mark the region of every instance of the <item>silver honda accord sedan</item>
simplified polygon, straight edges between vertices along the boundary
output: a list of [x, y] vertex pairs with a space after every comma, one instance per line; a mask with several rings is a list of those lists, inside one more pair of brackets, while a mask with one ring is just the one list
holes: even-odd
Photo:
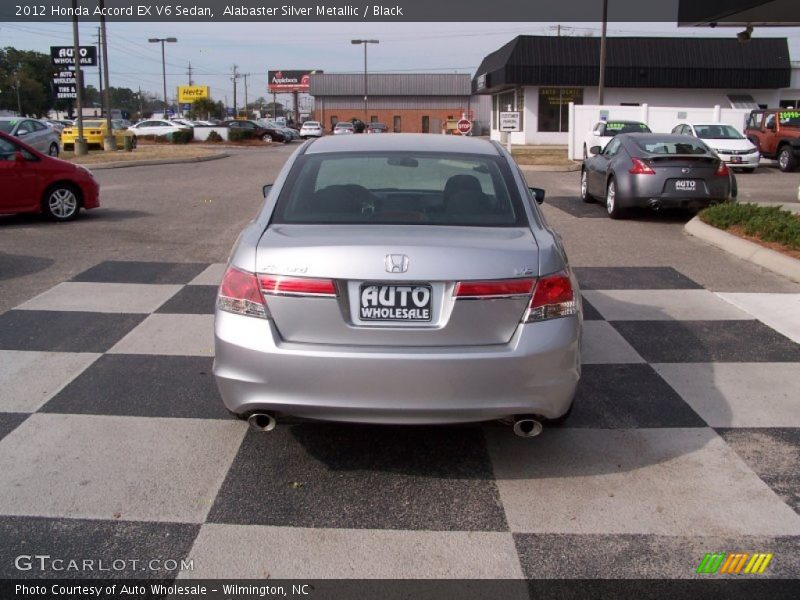
[[286, 414], [321, 420], [402, 424], [428, 424], [513, 419], [519, 435], [536, 435], [545, 421], [561, 419], [569, 412], [580, 373], [582, 310], [579, 290], [558, 234], [548, 227], [539, 208], [545, 191], [528, 187], [512, 157], [496, 142], [457, 136], [400, 134], [381, 136], [331, 136], [307, 142], [292, 155], [273, 184], [264, 188], [265, 201], [258, 216], [241, 234], [233, 250], [219, 290], [216, 309], [214, 374], [226, 408], [262, 430], [274, 428], [276, 416]]

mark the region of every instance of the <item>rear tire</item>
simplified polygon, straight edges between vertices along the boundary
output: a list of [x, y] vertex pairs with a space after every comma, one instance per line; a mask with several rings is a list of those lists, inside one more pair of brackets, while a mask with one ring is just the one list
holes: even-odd
[[271, 143], [273, 138], [269, 134], [265, 134], [261, 136], [261, 141], [267, 143]]
[[797, 166], [797, 160], [790, 146], [785, 144], [779, 151], [777, 157], [779, 169], [783, 172], [792, 172]]
[[620, 219], [625, 218], [625, 210], [619, 207], [616, 197], [616, 185], [615, 181], [612, 177], [608, 182], [607, 186], [606, 201], [606, 209], [608, 214], [611, 219]]
[[52, 157], [58, 157], [59, 153], [59, 149], [58, 144], [52, 142], [48, 150], [48, 155]]
[[586, 170], [582, 170], [581, 175], [580, 196], [582, 201], [586, 203], [590, 203], [594, 202], [594, 198], [588, 193], [588, 178]]
[[42, 201], [42, 212], [48, 218], [54, 221], [69, 221], [77, 218], [81, 207], [80, 191], [70, 183], [58, 183], [51, 186], [45, 191]]

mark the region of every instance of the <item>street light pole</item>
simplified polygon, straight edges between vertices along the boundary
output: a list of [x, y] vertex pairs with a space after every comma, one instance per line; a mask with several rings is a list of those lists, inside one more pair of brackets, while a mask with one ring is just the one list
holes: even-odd
[[378, 44], [380, 40], [368, 39], [353, 39], [350, 43], [356, 45], [363, 44], [364, 48], [364, 113], [365, 121], [364, 119], [365, 127], [368, 122], [368, 104], [367, 61], [367, 44]]
[[178, 41], [176, 37], [170, 37], [166, 38], [150, 38], [147, 40], [151, 43], [161, 43], [163, 87], [164, 103], [164, 119], [167, 119], [168, 104], [166, 80], [165, 57], [165, 42], [174, 43]]
[[598, 92], [598, 105], [604, 105], [605, 78], [606, 50], [607, 35], [608, 5], [608, 0], [603, 0], [603, 9], [602, 26], [600, 52], [600, 66]]

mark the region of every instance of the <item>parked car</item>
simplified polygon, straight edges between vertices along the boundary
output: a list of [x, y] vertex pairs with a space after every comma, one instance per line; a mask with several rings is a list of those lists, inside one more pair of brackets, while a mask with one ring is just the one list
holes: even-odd
[[367, 125], [366, 133], [388, 133], [388, 128], [385, 124], [381, 123], [374, 122]]
[[[107, 133], [107, 124], [105, 119], [100, 120], [83, 120], [83, 134], [88, 146], [97, 146], [102, 147]], [[112, 120], [112, 133], [116, 141], [118, 147], [124, 146], [126, 136], [132, 138], [131, 144], [135, 149], [137, 141], [135, 134], [125, 127], [123, 122]], [[62, 143], [65, 150], [69, 150], [74, 148], [74, 142], [78, 135], [78, 126], [71, 126], [65, 128], [62, 133]]]
[[318, 121], [307, 121], [302, 124], [300, 131], [300, 135], [301, 139], [306, 139], [310, 137], [321, 137], [325, 134], [321, 125]]
[[199, 124], [195, 121], [192, 121], [187, 119], [179, 118], [175, 118], [171, 121], [189, 128], [193, 128]]
[[333, 129], [333, 135], [354, 134], [355, 132], [353, 124], [349, 122], [344, 121], [342, 122], [337, 122]]
[[0, 131], [0, 213], [42, 213], [53, 220], [66, 221], [76, 218], [81, 208], [90, 209], [99, 207], [99, 185], [89, 170], [81, 166], [42, 153], [20, 140]]
[[66, 125], [60, 121], [53, 120], [49, 119], [42, 120], [42, 122], [53, 129], [58, 134], [60, 138], [62, 132]]
[[225, 126], [232, 130], [236, 129], [249, 131], [254, 139], [259, 139], [265, 142], [271, 142], [273, 141], [287, 143], [290, 139], [289, 135], [284, 133], [279, 128], [265, 126], [253, 121], [245, 120], [230, 120], [222, 123], [221, 126]]
[[622, 134], [617, 136], [601, 151], [598, 145], [590, 148], [591, 157], [584, 160], [581, 173], [581, 197], [586, 203], [597, 199], [605, 203], [609, 216], [614, 219], [623, 218], [630, 207], [649, 207], [655, 210], [665, 207], [675, 207], [696, 209], [728, 201], [736, 196], [736, 182], [733, 174], [715, 152], [698, 139], [682, 135], [654, 134]]
[[325, 420], [397, 424], [470, 422], [513, 417], [518, 435], [537, 435], [544, 420], [563, 418], [570, 409], [580, 373], [581, 306], [578, 286], [558, 236], [546, 225], [538, 205], [545, 191], [526, 187], [512, 157], [496, 143], [474, 138], [410, 134], [401, 136], [328, 136], [301, 146], [288, 161], [279, 184], [265, 187], [266, 200], [259, 215], [243, 232], [232, 253], [219, 290], [215, 318], [215, 376], [226, 408], [262, 430], [272, 429], [278, 412]]
[[730, 167], [738, 168], [752, 173], [759, 166], [760, 154], [756, 146], [734, 127], [720, 123], [682, 123], [673, 128], [672, 133], [678, 135], [692, 135], [702, 140], [709, 147], [714, 150], [721, 159]]
[[588, 149], [598, 145], [602, 150], [616, 135], [623, 133], [650, 133], [651, 131], [647, 125], [641, 122], [633, 121], [610, 120], [608, 121], [598, 121], [587, 136], [583, 146], [583, 158], [586, 159], [589, 155]]
[[280, 131], [285, 137], [287, 142], [295, 139], [299, 139], [299, 132], [289, 127], [268, 119], [259, 119], [255, 122], [263, 127]]
[[29, 146], [50, 156], [58, 157], [60, 150], [60, 136], [54, 129], [43, 122], [35, 119], [16, 117], [0, 117], [0, 132], [6, 133], [22, 140]]
[[136, 136], [148, 135], [163, 136], [180, 131], [190, 130], [190, 128], [172, 121], [162, 120], [143, 120], [129, 127], [128, 130]]
[[763, 109], [753, 110], [748, 118], [744, 134], [756, 147], [764, 157], [777, 160], [780, 170], [785, 172], [792, 171], [800, 164], [800, 109]]

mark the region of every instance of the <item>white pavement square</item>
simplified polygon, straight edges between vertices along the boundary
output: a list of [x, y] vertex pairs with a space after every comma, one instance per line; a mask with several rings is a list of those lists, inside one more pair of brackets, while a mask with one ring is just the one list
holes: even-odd
[[651, 365], [711, 427], [800, 427], [800, 363], [721, 363], [701, 364], [672, 363]]
[[34, 412], [102, 355], [94, 353], [65, 353], [53, 352], [0, 350], [0, 412]]
[[587, 290], [582, 293], [606, 320], [613, 321], [657, 320], [753, 320], [751, 315], [726, 303], [714, 294], [706, 290]]
[[800, 294], [764, 293], [716, 293], [719, 297], [751, 315], [782, 334], [800, 344]]
[[227, 265], [223, 263], [215, 263], [212, 264], [190, 282], [189, 285], [213, 285], [218, 286], [221, 282]]
[[214, 342], [213, 333], [214, 315], [164, 314], [151, 314], [109, 350], [109, 354], [137, 354], [199, 356], [214, 356]]
[[581, 360], [583, 364], [611, 364], [644, 363], [645, 361], [627, 341], [606, 321], [588, 321], [583, 322], [583, 330]]
[[199, 523], [204, 521], [245, 434], [246, 424], [240, 421], [93, 416], [37, 413], [0, 441], [0, 514], [97, 519]]
[[530, 444], [528, 440], [508, 436], [506, 431], [495, 429], [488, 433], [488, 444], [502, 501], [510, 528], [513, 532], [597, 534], [726, 535], [800, 535], [800, 517], [772, 491], [711, 428], [665, 429], [609, 430], [547, 429]]
[[456, 532], [331, 529], [205, 524], [202, 528], [189, 555], [194, 561], [195, 571], [182, 573], [183, 577], [201, 578], [286, 579], [308, 578], [313, 579], [417, 579], [440, 578], [475, 579], [521, 579], [522, 573], [511, 533], [491, 532]]
[[78, 282], [63, 282], [17, 307], [24, 310], [77, 311], [105, 313], [152, 313], [181, 289], [182, 285]]

